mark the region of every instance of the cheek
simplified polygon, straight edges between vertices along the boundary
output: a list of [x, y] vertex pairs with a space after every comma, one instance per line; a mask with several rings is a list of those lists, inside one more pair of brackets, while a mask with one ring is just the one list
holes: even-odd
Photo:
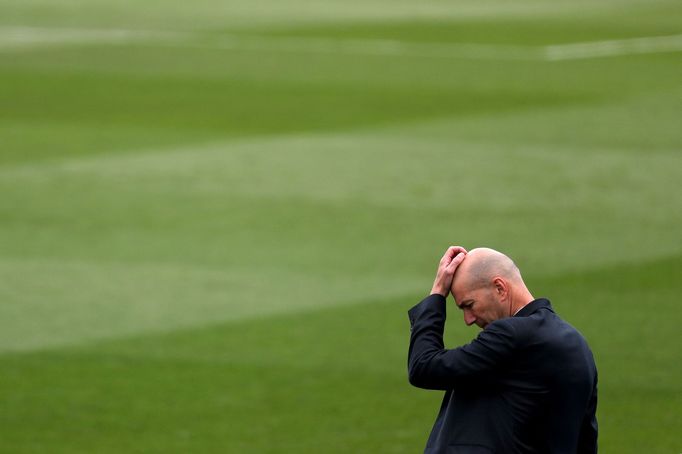
[[479, 308], [479, 311], [481, 314], [490, 315], [495, 313], [495, 307], [496, 307], [494, 303], [488, 300], [487, 304], [486, 304]]
[[476, 319], [477, 318], [486, 318], [488, 311], [485, 307], [479, 307], [475, 312]]

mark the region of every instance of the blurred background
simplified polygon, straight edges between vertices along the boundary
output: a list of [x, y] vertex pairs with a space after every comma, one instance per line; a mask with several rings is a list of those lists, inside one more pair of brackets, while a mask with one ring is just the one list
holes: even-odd
[[[429, 292], [439, 258], [450, 244], [494, 247], [516, 259], [534, 296], [550, 297], [556, 310], [588, 338], [600, 369], [600, 453], [676, 453], [682, 451], [682, 363], [681, 359], [682, 225], [682, 3], [673, 0], [525, 1], [286, 0], [220, 1], [1, 0], [0, 13], [0, 453], [228, 452], [233, 453], [421, 453], [443, 394], [409, 387], [405, 373], [409, 328], [406, 311]], [[450, 348], [472, 340], [478, 329], [465, 327], [458, 312], [450, 311], [445, 341]]]

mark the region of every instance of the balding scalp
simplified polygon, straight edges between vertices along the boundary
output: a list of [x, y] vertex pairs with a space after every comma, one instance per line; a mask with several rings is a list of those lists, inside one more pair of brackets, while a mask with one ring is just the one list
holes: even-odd
[[475, 248], [469, 252], [457, 271], [454, 279], [464, 279], [468, 288], [478, 288], [490, 285], [495, 277], [500, 277], [512, 281], [517, 281], [521, 280], [521, 275], [519, 270], [511, 258], [500, 252], [489, 248]]

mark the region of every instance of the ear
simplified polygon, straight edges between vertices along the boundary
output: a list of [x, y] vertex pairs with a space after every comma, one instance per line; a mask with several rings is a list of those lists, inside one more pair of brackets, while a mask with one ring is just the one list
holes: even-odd
[[501, 297], [505, 297], [508, 293], [509, 289], [507, 282], [501, 277], [495, 277], [493, 280], [493, 285], [496, 293]]

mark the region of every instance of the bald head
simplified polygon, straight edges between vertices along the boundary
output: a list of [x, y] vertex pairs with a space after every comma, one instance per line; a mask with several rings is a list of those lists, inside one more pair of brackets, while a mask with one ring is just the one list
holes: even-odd
[[452, 283], [451, 292], [458, 307], [463, 310], [464, 320], [467, 325], [475, 324], [484, 329], [491, 323], [502, 318], [511, 317], [534, 299], [524, 283], [519, 270], [512, 260], [504, 254], [489, 248], [478, 248], [469, 251], [457, 268]]
[[459, 266], [454, 276], [452, 285], [453, 293], [455, 288], [476, 289], [490, 285], [495, 277], [500, 277], [512, 282], [523, 282], [519, 269], [509, 257], [495, 250], [488, 248], [477, 248], [469, 251], [464, 260]]

